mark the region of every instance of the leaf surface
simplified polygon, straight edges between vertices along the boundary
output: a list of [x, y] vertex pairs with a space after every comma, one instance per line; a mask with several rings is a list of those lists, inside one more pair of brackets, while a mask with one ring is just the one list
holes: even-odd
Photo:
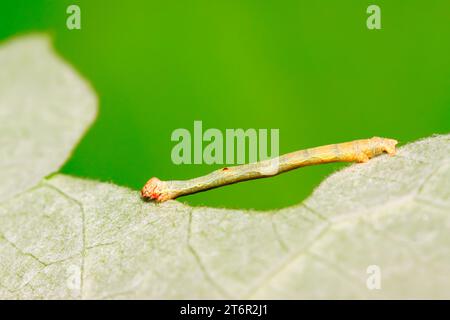
[[[303, 204], [278, 211], [260, 212], [188, 207], [175, 200], [159, 205], [142, 201], [138, 192], [110, 184], [58, 175], [45, 180], [29, 191], [2, 203], [0, 209], [1, 254], [0, 279], [3, 298], [292, 298], [449, 298], [450, 237], [449, 198], [450, 165], [448, 161], [450, 135], [430, 138], [402, 147], [396, 157], [381, 156], [365, 164], [353, 165], [331, 176]], [[381, 269], [381, 290], [369, 290], [365, 284], [369, 276], [366, 271], [373, 264]]]
[[[364, 164], [351, 165], [327, 178], [306, 201], [296, 206], [276, 211], [264, 212], [191, 207], [174, 200], [159, 205], [143, 201], [137, 191], [110, 184], [58, 174], [42, 178], [57, 170], [95, 114], [92, 107], [95, 103], [92, 93], [70, 69], [53, 55], [39, 38], [29, 38], [23, 41], [12, 42], [0, 49], [0, 64], [8, 69], [11, 78], [17, 78], [16, 85], [1, 89], [2, 131], [2, 166], [20, 164], [20, 171], [2, 171], [0, 184], [0, 299], [40, 298], [44, 299], [145, 298], [296, 298], [450, 298], [450, 161], [450, 135], [435, 136], [403, 146], [395, 157], [380, 156]], [[380, 289], [370, 290], [367, 285], [373, 275], [366, 272], [371, 265], [380, 269]], [[43, 69], [60, 80], [53, 82], [50, 77], [37, 82]], [[4, 128], [4, 115], [17, 126], [10, 126], [13, 134]], [[20, 66], [36, 71], [29, 78]], [[32, 103], [25, 99], [27, 92], [31, 92]], [[30, 126], [33, 134], [23, 135]], [[5, 83], [5, 75], [1, 73], [0, 82]], [[14, 96], [23, 92], [22, 101]], [[35, 57], [30, 48], [37, 49]]]
[[89, 85], [77, 75], [75, 71], [54, 53], [48, 38], [42, 35], [30, 35], [7, 41], [0, 48], [0, 200], [8, 198], [37, 183], [48, 174], [57, 171], [68, 158], [73, 148], [96, 116], [96, 97]]

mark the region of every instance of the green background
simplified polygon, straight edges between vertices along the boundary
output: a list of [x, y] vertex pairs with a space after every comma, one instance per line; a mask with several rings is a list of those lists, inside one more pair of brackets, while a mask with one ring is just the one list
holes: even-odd
[[[280, 153], [315, 146], [374, 136], [394, 137], [403, 143], [433, 134], [450, 132], [450, 0], [392, 1], [245, 1], [74, 1], [2, 0], [0, 6], [0, 39], [31, 31], [44, 31], [51, 35], [59, 53], [79, 70], [92, 84], [99, 96], [100, 110], [98, 118], [62, 171], [69, 174], [112, 182], [138, 189], [153, 175], [163, 179], [185, 179], [207, 173], [220, 166], [172, 164], [170, 154], [174, 143], [169, 138], [175, 128], [193, 129], [193, 120], [202, 120], [204, 128], [280, 128]], [[292, 205], [301, 201], [327, 176], [343, 164], [335, 164], [304, 168], [272, 178], [247, 182], [179, 199], [191, 204], [240, 208], [267, 209]], [[78, 4], [81, 8], [82, 29], [69, 31], [66, 27], [66, 9], [69, 4]], [[382, 30], [368, 30], [366, 26], [366, 9], [371, 3], [381, 6]]]

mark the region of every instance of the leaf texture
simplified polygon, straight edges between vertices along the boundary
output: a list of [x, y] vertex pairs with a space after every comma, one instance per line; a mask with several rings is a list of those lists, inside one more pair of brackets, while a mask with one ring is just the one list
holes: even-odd
[[37, 183], [48, 174], [57, 171], [68, 158], [73, 148], [96, 116], [97, 104], [96, 96], [88, 84], [68, 65], [54, 53], [46, 36], [34, 34], [7, 41], [0, 48], [0, 200], [6, 199]]
[[[327, 178], [303, 204], [277, 211], [263, 212], [189, 207], [175, 200], [158, 205], [142, 201], [138, 192], [110, 184], [59, 175], [44, 180], [32, 189], [2, 203], [0, 207], [0, 254], [2, 258], [0, 269], [2, 298], [296, 298], [449, 298], [450, 236], [449, 147], [450, 135], [422, 140], [402, 147], [396, 157], [381, 156], [365, 164], [353, 165]], [[381, 274], [381, 289], [368, 290], [366, 283], [369, 276], [366, 271], [370, 265], [380, 266]]]
[[[344, 298], [366, 299], [391, 298], [450, 298], [450, 135], [435, 136], [403, 146], [395, 157], [380, 156], [364, 164], [351, 165], [327, 178], [303, 203], [286, 209], [265, 212], [193, 207], [174, 201], [158, 204], [143, 201], [137, 191], [110, 184], [58, 174], [48, 175], [57, 171], [95, 115], [95, 97], [87, 85], [65, 64], [55, 57], [41, 37], [32, 36], [9, 42], [0, 49], [0, 66], [8, 71], [0, 73], [0, 126], [2, 145], [0, 188], [0, 299], [42, 299], [199, 298], [289, 299]], [[366, 271], [375, 265], [380, 271], [380, 288], [372, 290], [367, 284], [372, 275]]]

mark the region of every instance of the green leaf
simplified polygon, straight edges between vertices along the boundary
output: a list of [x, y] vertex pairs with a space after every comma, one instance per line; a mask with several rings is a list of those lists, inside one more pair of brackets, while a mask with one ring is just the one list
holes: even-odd
[[[14, 191], [16, 195], [0, 201], [0, 299], [25, 298], [275, 298], [450, 298], [450, 187], [450, 135], [432, 137], [401, 147], [396, 157], [380, 156], [366, 163], [349, 166], [326, 179], [305, 202], [296, 206], [277, 211], [263, 212], [189, 207], [177, 201], [156, 204], [141, 200], [139, 192], [114, 185], [57, 174], [35, 183], [36, 177]], [[76, 99], [61, 102], [60, 109], [42, 99], [40, 109], [49, 119], [58, 118], [76, 108]], [[63, 154], [74, 145], [76, 138], [70, 121], [63, 127], [55, 126], [60, 135], [73, 137], [64, 144], [54, 143], [54, 153]], [[45, 131], [46, 126], [28, 121], [19, 108], [8, 109], [10, 119], [20, 126], [34, 125]], [[381, 289], [370, 290], [366, 284], [372, 275], [367, 273], [368, 266], [379, 266]], [[35, 174], [34, 158], [41, 159], [41, 153], [31, 153], [21, 169]], [[29, 136], [30, 144], [38, 148], [42, 142], [40, 133]], [[11, 135], [4, 139], [7, 146], [19, 143], [22, 138]], [[41, 178], [57, 168], [45, 165], [40, 172]], [[47, 100], [54, 101], [53, 94], [60, 95], [60, 90], [49, 90], [46, 94]], [[77, 127], [81, 132], [88, 122], [83, 114], [79, 114], [82, 124]], [[80, 96], [92, 97], [89, 91], [79, 89]], [[5, 188], [8, 179], [0, 179], [0, 188]], [[19, 59], [24, 52], [18, 49], [15, 55]], [[25, 87], [30, 91], [37, 83]], [[54, 64], [53, 57], [45, 63]], [[73, 83], [83, 83], [74, 77]], [[11, 157], [10, 161], [13, 165], [17, 159]], [[0, 50], [4, 54], [8, 46]]]
[[96, 99], [95, 95], [87, 83], [78, 76], [73, 69], [55, 55], [46, 36], [40, 35], [31, 35], [11, 40], [2, 45], [0, 49], [0, 156], [0, 200], [8, 198], [37, 183], [48, 174], [57, 171], [69, 156], [74, 146], [94, 119], [96, 114]]
[[[450, 298], [450, 278], [448, 274], [450, 263], [450, 196], [449, 135], [430, 138], [403, 147], [393, 159], [384, 155], [365, 164], [353, 165], [329, 177], [303, 204], [275, 212], [258, 212], [205, 208], [191, 208], [173, 200], [159, 205], [142, 201], [138, 192], [110, 184], [57, 175], [41, 182], [32, 190], [3, 203], [0, 208], [0, 254], [2, 258], [0, 269], [1, 297], [6, 298], [339, 298]], [[365, 286], [369, 276], [366, 272], [369, 265], [377, 265], [381, 270], [381, 289], [371, 291]]]

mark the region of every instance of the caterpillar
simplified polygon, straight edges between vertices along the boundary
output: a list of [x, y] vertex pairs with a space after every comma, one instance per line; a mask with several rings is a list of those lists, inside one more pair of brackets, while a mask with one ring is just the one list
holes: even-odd
[[298, 168], [306, 166], [335, 162], [356, 162], [363, 163], [376, 156], [386, 153], [390, 155], [395, 155], [396, 150], [397, 140], [378, 137], [374, 137], [369, 139], [363, 139], [342, 143], [326, 145], [292, 152], [275, 158], [253, 163], [223, 168], [212, 172], [206, 175], [188, 180], [182, 180], [162, 181], [155, 177], [151, 178], [144, 186], [141, 191], [141, 196], [146, 199], [151, 199], [158, 202], [162, 202], [182, 196], [199, 192], [243, 181], [268, 177], [272, 176]]

